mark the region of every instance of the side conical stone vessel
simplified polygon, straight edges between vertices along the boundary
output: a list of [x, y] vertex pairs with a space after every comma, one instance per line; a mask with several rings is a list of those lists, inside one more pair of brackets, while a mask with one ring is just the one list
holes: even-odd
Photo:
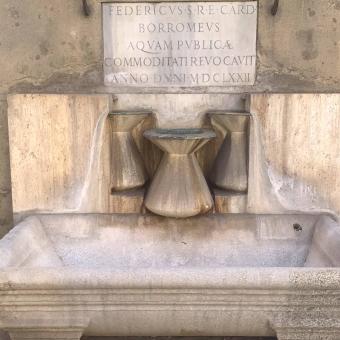
[[148, 116], [151, 113], [143, 111], [114, 111], [109, 114], [109, 116], [111, 127], [111, 191], [122, 191], [140, 187], [144, 185], [148, 177], [145, 168], [144, 163], [137, 147], [131, 133], [132, 129]]
[[246, 192], [248, 187], [248, 127], [250, 114], [246, 113], [225, 113], [214, 113], [210, 114], [212, 120], [223, 128], [226, 132], [226, 136], [220, 148], [214, 163], [210, 177], [210, 180], [219, 188], [239, 192]]
[[153, 129], [145, 132], [144, 136], [150, 140], [165, 152], [158, 168], [146, 195], [145, 204], [147, 209], [159, 215], [178, 218], [183, 218], [197, 215], [209, 211], [213, 205], [213, 200], [209, 188], [196, 158], [195, 152], [211, 139], [215, 137], [215, 132], [205, 129]]

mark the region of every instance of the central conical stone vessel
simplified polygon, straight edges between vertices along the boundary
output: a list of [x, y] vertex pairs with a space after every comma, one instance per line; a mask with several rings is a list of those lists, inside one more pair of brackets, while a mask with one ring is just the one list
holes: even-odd
[[150, 140], [165, 152], [147, 193], [145, 201], [145, 206], [151, 211], [159, 215], [171, 217], [182, 218], [193, 216], [209, 211], [213, 205], [213, 200], [209, 189], [201, 169], [194, 153], [204, 145], [208, 141], [216, 136], [213, 131], [205, 129], [153, 129], [144, 132], [144, 136]]

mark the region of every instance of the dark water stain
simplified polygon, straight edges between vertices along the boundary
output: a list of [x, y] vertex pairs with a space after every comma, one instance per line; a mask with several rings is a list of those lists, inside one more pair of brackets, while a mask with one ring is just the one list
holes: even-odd
[[10, 14], [12, 18], [17, 19], [20, 17], [18, 10], [14, 7], [10, 7], [9, 10]]
[[[98, 64], [94, 65], [85, 72], [77, 73], [56, 72], [46, 76], [46, 79], [41, 79], [40, 84], [34, 84], [31, 82], [26, 80], [15, 84], [9, 88], [9, 93], [16, 92], [22, 93], [27, 92], [43, 92], [49, 91], [61, 93], [83, 91], [90, 93], [94, 92], [95, 88], [101, 86], [101, 83], [104, 76], [102, 66], [99, 62]], [[25, 68], [21, 67], [17, 72], [23, 73], [28, 72], [27, 65]]]
[[18, 73], [23, 74], [27, 74], [29, 70], [29, 69], [28, 65], [24, 64], [23, 64], [19, 66], [18, 67]]
[[310, 8], [308, 8], [308, 13], [310, 17], [312, 17], [317, 13], [315, 11]]
[[308, 60], [312, 60], [318, 57], [319, 54], [317, 50], [313, 49], [314, 50], [306, 50], [302, 51], [302, 55], [303, 59]]
[[302, 51], [301, 52], [302, 58], [305, 60], [311, 60], [316, 58], [320, 54], [319, 53], [314, 42], [314, 29], [310, 29], [306, 30], [301, 30], [296, 33], [296, 36], [298, 41], [301, 46]]
[[47, 55], [49, 51], [48, 46], [49, 48], [49, 44], [48, 41], [42, 41], [39, 45], [39, 49], [42, 55], [45, 56]]
[[94, 51], [90, 42], [84, 39], [80, 41], [80, 48], [84, 54], [85, 60], [90, 61], [94, 59], [95, 59], [95, 55]]

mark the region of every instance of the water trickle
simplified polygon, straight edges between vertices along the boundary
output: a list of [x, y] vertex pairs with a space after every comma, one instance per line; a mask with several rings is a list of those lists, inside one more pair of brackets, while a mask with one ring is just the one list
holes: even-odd
[[80, 192], [78, 203], [74, 211], [80, 212], [89, 211], [89, 205], [91, 201], [91, 197], [90, 193], [92, 190], [95, 181], [99, 172], [100, 167], [101, 163], [101, 158], [103, 146], [103, 136], [105, 125], [106, 119], [108, 115], [108, 112], [102, 112], [97, 121], [92, 138], [91, 143], [90, 152], [87, 169], [84, 182]]

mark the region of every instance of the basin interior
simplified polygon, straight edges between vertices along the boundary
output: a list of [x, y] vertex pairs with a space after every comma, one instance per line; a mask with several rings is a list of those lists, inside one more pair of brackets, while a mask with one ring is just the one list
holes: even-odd
[[17, 225], [0, 243], [0, 266], [61, 266], [88, 268], [132, 269], [149, 268], [162, 269], [175, 268], [256, 267], [304, 267], [310, 248], [318, 215], [249, 215], [245, 214], [225, 215], [208, 215], [186, 219], [165, 218], [153, 215], [85, 214], [32, 215]]

